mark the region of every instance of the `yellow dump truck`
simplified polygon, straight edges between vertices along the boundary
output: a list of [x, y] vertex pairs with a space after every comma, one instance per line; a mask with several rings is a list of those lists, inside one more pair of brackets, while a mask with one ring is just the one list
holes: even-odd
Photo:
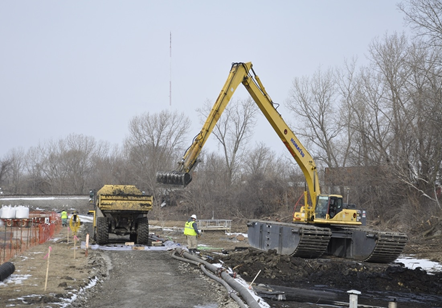
[[124, 235], [130, 235], [130, 240], [138, 244], [149, 245], [149, 228], [147, 214], [152, 209], [153, 197], [150, 195], [146, 195], [133, 185], [105, 185], [97, 192], [93, 199], [94, 205], [94, 210], [89, 211], [94, 215], [93, 226], [95, 240], [99, 245], [103, 245], [109, 243], [109, 234]]

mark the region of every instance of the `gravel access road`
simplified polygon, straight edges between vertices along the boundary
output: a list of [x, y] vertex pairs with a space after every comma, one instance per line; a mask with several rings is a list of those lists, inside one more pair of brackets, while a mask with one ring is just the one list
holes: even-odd
[[199, 270], [190, 265], [172, 258], [170, 252], [162, 251], [102, 251], [103, 255], [110, 268], [108, 277], [96, 288], [89, 293], [82, 301], [88, 307], [158, 307], [169, 308], [190, 307], [209, 308], [220, 307], [221, 302], [226, 301], [226, 292], [220, 287], [209, 279], [204, 277]]

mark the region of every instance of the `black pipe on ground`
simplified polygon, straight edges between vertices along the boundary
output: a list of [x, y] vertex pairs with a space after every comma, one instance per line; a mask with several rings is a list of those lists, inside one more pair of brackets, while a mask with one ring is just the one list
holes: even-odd
[[247, 308], [247, 304], [246, 306], [243, 301], [239, 298], [235, 292], [236, 291], [232, 289], [229, 284], [219, 277], [211, 273], [206, 269], [204, 265], [199, 262], [194, 261], [181, 257], [176, 256], [175, 254], [176, 250], [172, 253], [172, 257], [178, 260], [182, 261], [199, 266], [204, 273], [209, 277], [221, 284], [226, 288], [230, 296], [231, 297], [237, 302], [240, 307], [241, 308]]
[[9, 277], [15, 270], [15, 267], [13, 263], [9, 262], [6, 262], [1, 265], [0, 266], [0, 281], [2, 281]]
[[275, 300], [282, 300], [302, 302], [313, 302], [319, 304], [334, 304], [337, 298], [337, 294], [329, 291], [313, 290], [304, 289], [288, 287], [273, 285], [259, 285], [254, 287], [254, 289], [257, 293], [257, 294], [263, 298], [267, 298]]
[[227, 290], [230, 296], [237, 302], [240, 307], [241, 308], [247, 308], [247, 305], [245, 305], [235, 292], [235, 290], [231, 288], [229, 284], [219, 277], [211, 273], [206, 269], [204, 265], [201, 264], [200, 267], [205, 274], [209, 277], [223, 285]]
[[176, 251], [180, 254], [184, 256], [184, 257], [193, 261], [190, 263], [196, 262], [203, 265], [212, 272], [219, 275], [229, 286], [241, 295], [241, 296], [250, 308], [262, 308], [259, 304], [247, 289], [246, 289], [233, 278], [225, 271], [221, 271], [218, 267], [207, 262], [203, 260], [198, 257], [191, 254], [180, 248], [177, 248]]
[[183, 257], [179, 257], [175, 255], [176, 250], [174, 250], [172, 254], [172, 257], [178, 260], [182, 261], [199, 266], [200, 266], [201, 270], [208, 276], [221, 284], [226, 288], [229, 294], [241, 308], [247, 308], [247, 304], [246, 306], [243, 301], [239, 298], [235, 292], [230, 286], [229, 284], [219, 277], [216, 276], [209, 272], [201, 262], [194, 261], [187, 259]]

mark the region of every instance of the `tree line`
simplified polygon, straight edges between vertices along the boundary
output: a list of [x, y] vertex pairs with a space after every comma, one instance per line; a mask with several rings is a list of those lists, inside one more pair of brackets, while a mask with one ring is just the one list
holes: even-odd
[[[322, 193], [341, 193], [345, 200], [367, 211], [371, 217], [381, 223], [396, 223], [407, 229], [433, 216], [439, 217], [441, 212], [442, 108], [442, 4], [435, 0], [407, 0], [398, 5], [413, 33], [411, 37], [395, 33], [376, 38], [368, 46], [367, 65], [361, 66], [357, 60], [347, 60], [341, 67], [316, 70], [312, 75], [294, 78], [286, 106], [297, 122], [288, 124], [314, 158], [320, 173]], [[44, 142], [28, 149], [12, 149], [0, 160], [0, 186], [4, 192], [15, 194], [85, 194], [106, 184], [133, 184], [153, 195], [157, 205], [174, 205], [182, 213], [198, 212], [200, 217], [211, 218], [230, 217], [247, 218], [273, 216], [289, 221], [295, 205], [301, 203], [306, 183], [295, 161], [287, 154], [278, 155], [264, 143], [252, 144], [251, 139], [259, 111], [251, 98], [232, 101], [224, 112], [212, 134], [219, 144], [219, 152], [203, 150], [191, 184], [185, 189], [165, 189], [156, 183], [155, 172], [173, 170], [191, 142], [189, 135], [190, 119], [183, 114], [169, 111], [135, 116], [128, 125], [129, 135], [122, 145], [114, 146], [87, 136], [73, 134], [61, 140]], [[211, 102], [206, 102], [198, 112], [202, 123], [211, 110]]]

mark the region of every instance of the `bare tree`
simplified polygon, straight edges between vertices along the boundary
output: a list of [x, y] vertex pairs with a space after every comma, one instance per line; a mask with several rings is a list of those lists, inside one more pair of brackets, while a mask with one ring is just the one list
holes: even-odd
[[43, 169], [43, 163], [46, 152], [46, 149], [42, 145], [38, 145], [29, 149], [26, 154], [25, 164], [26, 180], [27, 184], [25, 189], [30, 193], [40, 193], [38, 194], [49, 192], [50, 187], [48, 182], [44, 174]]
[[442, 47], [442, 4], [440, 0], [407, 0], [398, 5], [399, 9], [405, 14], [405, 20], [407, 23], [415, 33], [417, 37], [421, 38], [430, 45], [438, 48]]
[[435, 193], [435, 187], [439, 183], [441, 160], [442, 162], [442, 141], [439, 136], [442, 128], [441, 117], [442, 113], [440, 107], [442, 87], [442, 79], [441, 68], [437, 63], [441, 63], [440, 54], [432, 49], [423, 48], [422, 43], [415, 43], [409, 47], [409, 56], [407, 64], [409, 65], [411, 73], [405, 89], [406, 96], [409, 100], [407, 118], [410, 123], [411, 130], [410, 133], [411, 138], [407, 138], [409, 146], [407, 152], [407, 163], [401, 171], [405, 171], [406, 177], [401, 177], [402, 180], [426, 198], [435, 201], [440, 208], [440, 204]]
[[134, 183], [146, 187], [152, 192], [155, 190], [156, 184], [155, 173], [160, 170], [167, 170], [175, 167], [174, 165], [180, 156], [184, 151], [183, 147], [186, 140], [186, 135], [190, 126], [190, 119], [182, 114], [176, 112], [162, 111], [157, 114], [146, 113], [142, 115], [134, 117], [129, 124], [129, 136], [125, 141], [125, 154], [129, 161], [134, 178]]
[[7, 155], [8, 159], [6, 160], [10, 161], [10, 166], [8, 174], [9, 183], [8, 184], [8, 191], [14, 194], [19, 193], [23, 187], [23, 180], [25, 160], [25, 151], [21, 148], [16, 148], [18, 149], [13, 149], [9, 151]]
[[0, 161], [0, 185], [3, 185], [6, 180], [7, 175], [12, 164], [12, 159], [10, 158], [6, 158]]
[[215, 152], [207, 153], [203, 150], [200, 155], [201, 161], [193, 175], [194, 179], [192, 184], [186, 188], [183, 197], [182, 209], [187, 215], [192, 211], [199, 212], [201, 217], [208, 217], [221, 218], [231, 212], [234, 206], [232, 186], [225, 184], [228, 183], [226, 177], [228, 176], [227, 167], [226, 168], [224, 157]]
[[87, 182], [89, 189], [98, 189], [104, 185], [133, 184], [130, 170], [127, 159], [126, 161], [120, 147], [114, 146], [111, 150], [107, 145], [103, 145], [92, 155], [91, 160], [93, 167], [93, 171]]
[[397, 208], [402, 207], [406, 212], [420, 207], [425, 201], [418, 201], [421, 197], [437, 202], [435, 190], [441, 163], [440, 158], [441, 146], [437, 131], [440, 127], [440, 122], [436, 123], [440, 117], [440, 93], [441, 93], [438, 62], [439, 53], [425, 47], [420, 41], [411, 43], [402, 35], [393, 34], [373, 41], [369, 48], [371, 67], [363, 68], [355, 77], [353, 90], [347, 105], [352, 115], [349, 129], [352, 129], [351, 148], [351, 161], [354, 166], [361, 166], [366, 169], [356, 169], [358, 177], [353, 177], [357, 192], [352, 195], [359, 195], [359, 199], [373, 215], [379, 216], [381, 220], [388, 220], [398, 215]]
[[286, 105], [297, 117], [303, 120], [296, 123], [296, 134], [306, 139], [309, 143], [314, 145], [311, 150], [317, 158], [325, 163], [329, 167], [339, 166], [338, 147], [341, 147], [336, 142], [342, 129], [339, 113], [338, 114], [339, 107], [337, 103], [339, 93], [333, 71], [330, 69], [323, 73], [320, 69], [310, 78], [306, 77], [294, 79], [290, 97]]
[[[325, 73], [318, 69], [312, 77], [295, 78], [293, 84], [290, 97], [287, 101], [286, 105], [296, 116], [296, 118], [302, 120], [293, 124], [295, 134], [302, 138], [309, 151], [314, 158], [319, 167], [321, 163], [330, 168], [335, 168], [343, 166], [346, 162], [349, 155], [350, 145], [351, 140], [347, 131], [350, 115], [348, 112], [340, 113], [344, 109], [341, 105], [345, 105], [349, 94], [345, 93], [344, 89], [339, 87], [339, 78], [332, 69], [328, 69]], [[342, 190], [342, 187], [337, 187], [333, 182], [330, 186], [331, 191], [337, 189]]]
[[[237, 175], [240, 166], [241, 156], [252, 134], [253, 127], [256, 123], [256, 116], [258, 109], [250, 97], [249, 98], [245, 100], [238, 100], [229, 104], [224, 111], [217, 123], [212, 133], [218, 141], [222, 149], [228, 174], [227, 176], [228, 184], [230, 185]], [[206, 120], [207, 116], [210, 114], [211, 106], [210, 102], [207, 101], [203, 109], [198, 109], [197, 111], [200, 115], [202, 122]]]
[[270, 172], [273, 161], [275, 154], [270, 148], [266, 146], [261, 142], [255, 146], [255, 148], [249, 151], [247, 157], [244, 161], [244, 173], [250, 175], [263, 174], [267, 174]]
[[33, 189], [41, 193], [70, 194], [86, 193], [89, 188], [87, 183], [94, 171], [94, 167], [92, 163], [92, 157], [101, 150], [102, 145], [97, 143], [93, 138], [82, 135], [71, 134], [67, 138], [56, 141], [51, 140], [29, 150], [27, 154], [26, 170]]

